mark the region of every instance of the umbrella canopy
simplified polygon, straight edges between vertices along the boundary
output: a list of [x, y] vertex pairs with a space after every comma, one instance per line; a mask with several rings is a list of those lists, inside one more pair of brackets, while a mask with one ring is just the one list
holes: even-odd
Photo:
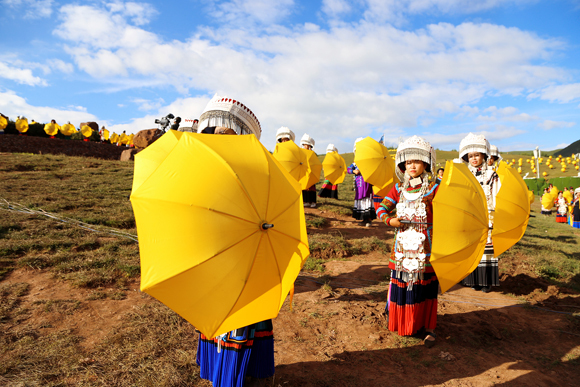
[[103, 139], [106, 140], [104, 141], [109, 140], [110, 134], [109, 130], [107, 129], [103, 129]]
[[527, 186], [519, 174], [502, 161], [497, 169], [497, 173], [500, 179], [501, 186], [496, 196], [496, 203], [494, 215], [494, 223], [492, 233], [492, 237], [494, 248], [494, 256], [497, 257], [519, 241], [524, 234], [529, 220], [530, 205]]
[[370, 137], [366, 138], [356, 143], [356, 151], [354, 160], [363, 177], [365, 182], [373, 185], [373, 190], [376, 195], [382, 196], [386, 196], [394, 184], [399, 182], [395, 172], [395, 163], [390, 154], [387, 148]]
[[433, 201], [433, 243], [430, 261], [439, 280], [442, 292], [445, 292], [472, 272], [480, 262], [486, 243], [489, 228], [487, 204], [483, 190], [481, 186], [469, 170], [466, 165], [447, 161], [443, 178]]
[[310, 170], [307, 155], [305, 152], [292, 141], [288, 141], [281, 143], [277, 143], [273, 156], [294, 179], [299, 183], [302, 190], [309, 188], [308, 183], [310, 179]]
[[6, 128], [8, 123], [8, 119], [1, 115], [0, 116], [0, 130], [2, 130]]
[[29, 127], [28, 121], [27, 118], [23, 117], [24, 118], [19, 118], [15, 123], [16, 129], [21, 133], [25, 133], [28, 131]]
[[534, 203], [535, 199], [534, 191], [530, 190], [528, 190], [528, 198], [530, 205], [533, 203]]
[[129, 140], [129, 136], [124, 133], [122, 133], [119, 138], [119, 142], [124, 145], [128, 144]]
[[60, 127], [60, 130], [62, 134], [66, 136], [70, 136], [75, 133], [77, 132], [75, 126], [69, 123], [66, 124]]
[[550, 193], [546, 193], [541, 197], [541, 201], [542, 207], [543, 207], [547, 210], [550, 210], [554, 205], [554, 199]]
[[81, 132], [84, 137], [88, 138], [92, 135], [93, 131], [93, 129], [87, 125], [85, 125], [81, 127]]
[[115, 144], [117, 143], [119, 139], [119, 135], [113, 132], [114, 133], [110, 136], [110, 140], [111, 144]]
[[339, 184], [343, 182], [346, 175], [347, 169], [346, 164], [344, 158], [335, 152], [331, 152], [326, 154], [324, 159], [322, 163], [324, 174], [325, 179], [329, 180], [333, 184]]
[[44, 132], [50, 136], [55, 136], [58, 132], [60, 128], [60, 127], [58, 124], [54, 123], [48, 123], [44, 125]]
[[309, 253], [301, 191], [298, 184], [270, 154], [253, 135], [232, 136], [201, 134], [183, 132], [178, 139], [176, 134], [169, 132], [167, 141], [158, 140], [136, 156], [135, 170], [141, 181], [135, 184], [131, 196], [138, 231], [141, 263], [141, 290], [153, 296], [181, 315], [207, 336], [211, 337], [276, 316]]
[[309, 173], [308, 180], [306, 184], [307, 188], [311, 187], [320, 181], [320, 177], [322, 170], [322, 164], [319, 159], [317, 155], [314, 151], [302, 148], [300, 150], [306, 154], [309, 168]]
[[563, 193], [563, 197], [568, 201], [566, 202], [571, 203], [573, 200], [573, 196], [571, 192], [572, 191], [566, 191]]

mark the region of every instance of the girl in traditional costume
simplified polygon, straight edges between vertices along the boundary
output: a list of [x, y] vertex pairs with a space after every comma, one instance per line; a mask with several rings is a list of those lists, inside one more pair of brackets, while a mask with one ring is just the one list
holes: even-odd
[[580, 188], [578, 188], [573, 192], [575, 193], [574, 198], [572, 216], [573, 216], [572, 225], [575, 228], [580, 228]]
[[[200, 377], [211, 381], [214, 387], [242, 387], [246, 379], [253, 378], [268, 378], [274, 376], [274, 345], [272, 320], [267, 320], [227, 332], [214, 338], [209, 338], [201, 333], [198, 340], [197, 363], [200, 368]], [[259, 122], [252, 112], [238, 101], [216, 96], [209, 103], [200, 117], [198, 129], [201, 133], [220, 134], [254, 134], [259, 139], [261, 135], [261, 130]]]
[[469, 286], [476, 290], [481, 290], [486, 293], [490, 291], [492, 286], [499, 286], [499, 276], [498, 259], [494, 257], [494, 251], [491, 236], [491, 230], [493, 226], [493, 217], [495, 206], [495, 199], [500, 187], [500, 181], [496, 172], [490, 167], [488, 167], [487, 160], [490, 154], [489, 144], [483, 135], [477, 135], [470, 133], [460, 142], [460, 158], [468, 167], [482, 187], [486, 198], [489, 215], [489, 229], [487, 241], [483, 255], [477, 268], [463, 280], [460, 282], [465, 286]]
[[492, 167], [495, 170], [497, 167], [499, 162], [502, 158], [499, 152], [498, 147], [494, 145], [490, 145], [490, 156], [487, 161], [488, 162], [488, 166]]
[[559, 192], [558, 195], [557, 199], [555, 200], [556, 210], [556, 222], [561, 223], [567, 223], [568, 205], [568, 203], [564, 197], [563, 192]]
[[[347, 169], [347, 173], [355, 175], [354, 179], [355, 199], [354, 198], [353, 216], [356, 220], [360, 220], [362, 225], [369, 227], [371, 226], [371, 221], [376, 218], [376, 213], [373, 201], [373, 194], [372, 185], [365, 182], [363, 177], [355, 163], [352, 163]], [[353, 152], [356, 153], [356, 143], [364, 139], [361, 137], [355, 140]]]
[[[318, 191], [318, 196], [322, 198], [327, 198], [338, 199], [338, 190], [337, 185], [329, 181], [330, 180], [325, 179], [323, 184], [319, 192]], [[334, 152], [338, 153], [338, 151], [334, 144], [329, 144], [326, 149], [326, 153], [334, 153]]]
[[[315, 184], [302, 191], [304, 207], [310, 207], [315, 208], [317, 204], [316, 205], [317, 197], [316, 186]], [[307, 134], [304, 134], [300, 142], [300, 146], [305, 149], [313, 150], [315, 144], [315, 140]]]
[[435, 343], [435, 331], [437, 316], [437, 308], [438, 280], [430, 263], [432, 241], [433, 237], [432, 233], [433, 211], [432, 202], [439, 185], [434, 182], [429, 183], [429, 177], [436, 160], [435, 152], [428, 142], [417, 136], [413, 136], [399, 145], [396, 155], [396, 172], [401, 182], [394, 186], [381, 203], [377, 215], [388, 226], [396, 227], [394, 245], [390, 256], [391, 280], [388, 295], [387, 309], [389, 330], [397, 331], [399, 335], [424, 335], [425, 345], [429, 347]]
[[276, 135], [276, 142], [279, 143], [290, 141], [294, 142], [295, 140], [295, 135], [293, 131], [292, 131], [287, 127], [281, 127], [277, 130]]

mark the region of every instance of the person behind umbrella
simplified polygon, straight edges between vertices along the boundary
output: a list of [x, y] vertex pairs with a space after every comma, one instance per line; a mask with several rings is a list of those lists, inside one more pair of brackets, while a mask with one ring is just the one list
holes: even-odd
[[574, 197], [572, 215], [572, 226], [575, 228], [580, 228], [580, 188], [577, 188], [574, 192]]
[[502, 159], [497, 146], [493, 145], [490, 145], [490, 156], [487, 161], [488, 166], [489, 166], [495, 169], [497, 167], [497, 163]]
[[424, 343], [428, 348], [435, 344], [435, 332], [437, 318], [437, 298], [439, 282], [430, 263], [431, 249], [433, 236], [432, 232], [433, 210], [432, 202], [439, 186], [436, 182], [429, 182], [428, 176], [436, 162], [436, 153], [429, 143], [417, 136], [413, 136], [400, 144], [397, 150], [395, 171], [401, 182], [394, 185], [380, 205], [376, 216], [386, 224], [396, 228], [389, 264], [391, 271], [391, 278], [387, 300], [388, 329], [402, 336], [419, 335], [424, 338]]
[[276, 135], [276, 142], [279, 143], [290, 141], [294, 142], [295, 140], [295, 135], [293, 131], [292, 131], [287, 127], [281, 127], [277, 130]]
[[[302, 191], [304, 207], [310, 207], [315, 208], [317, 204], [316, 203], [317, 200], [316, 195], [316, 184], [315, 184]], [[305, 149], [309, 150], [313, 150], [315, 144], [315, 140], [307, 134], [304, 134], [300, 141], [300, 146]]]
[[477, 268], [463, 280], [461, 281], [462, 285], [471, 287], [475, 290], [480, 290], [486, 293], [490, 291], [492, 286], [499, 286], [499, 276], [498, 259], [494, 257], [494, 251], [491, 236], [491, 230], [493, 226], [493, 215], [495, 207], [495, 199], [500, 187], [500, 180], [493, 168], [489, 167], [487, 161], [490, 155], [490, 148], [489, 143], [483, 135], [477, 135], [470, 133], [460, 142], [460, 158], [468, 167], [482, 187], [486, 198], [489, 215], [489, 228], [487, 242], [481, 259]]
[[552, 214], [552, 210], [551, 210], [553, 202], [552, 201], [552, 197], [549, 191], [549, 187], [545, 187], [547, 188], [544, 188], [543, 194], [541, 198], [541, 214], [546, 216], [550, 216]]
[[[333, 183], [326, 179], [325, 179], [321, 188], [319, 192], [318, 191], [318, 196], [322, 198], [327, 198], [338, 199], [338, 190], [337, 185]], [[326, 149], [326, 153], [338, 153], [338, 151], [334, 144], [329, 144]]]
[[[352, 163], [347, 169], [347, 173], [355, 175], [354, 179], [355, 199], [354, 198], [353, 216], [356, 220], [360, 220], [362, 225], [369, 227], [371, 226], [371, 221], [376, 218], [376, 213], [373, 202], [373, 194], [372, 185], [365, 182], [363, 177], [355, 163]], [[356, 143], [364, 139], [361, 137], [356, 139], [354, 144], [353, 153], [356, 153]]]
[[559, 223], [566, 223], [567, 221], [568, 207], [568, 203], [566, 199], [564, 198], [564, 194], [563, 192], [559, 192], [557, 197], [555, 201], [556, 209], [556, 222]]
[[[272, 377], [274, 373], [274, 348], [272, 320], [266, 320], [245, 327], [241, 327], [213, 338], [208, 338], [200, 332], [196, 362], [200, 367], [200, 377], [211, 381], [215, 387], [241, 387], [247, 379], [252, 378], [262, 379]], [[261, 130], [259, 122], [252, 112], [238, 101], [215, 95], [208, 104], [200, 117], [198, 129], [200, 133], [211, 134], [254, 134], [259, 139], [261, 135]]]

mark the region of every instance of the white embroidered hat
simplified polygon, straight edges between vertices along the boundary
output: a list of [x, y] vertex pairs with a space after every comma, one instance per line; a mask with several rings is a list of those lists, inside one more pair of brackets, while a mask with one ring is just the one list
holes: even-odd
[[207, 127], [224, 127], [232, 129], [238, 134], [253, 134], [260, 140], [262, 130], [258, 119], [250, 109], [240, 102], [226, 97], [221, 97], [216, 94], [207, 105], [199, 119], [198, 128], [198, 133]]
[[404, 163], [408, 160], [419, 160], [425, 162], [427, 165], [425, 169], [428, 173], [432, 171], [432, 166], [436, 165], [436, 154], [431, 145], [422, 138], [417, 136], [412, 136], [412, 137], [399, 144], [395, 158], [396, 167], [395, 171], [399, 179], [403, 181], [406, 168]]
[[467, 165], [468, 161], [468, 154], [474, 152], [478, 152], [484, 154], [484, 158], [486, 161], [489, 154], [490, 156], [490, 146], [488, 142], [483, 135], [478, 135], [470, 133], [460, 142], [459, 156]]
[[281, 127], [277, 130], [276, 135], [276, 143], [281, 142], [282, 138], [286, 138], [293, 142], [295, 141], [295, 135], [293, 131], [292, 131], [287, 127]]
[[360, 137], [356, 139], [354, 143], [353, 152], [356, 152], [356, 144], [360, 141], [364, 139], [364, 137]]
[[330, 153], [337, 152], [338, 154], [338, 149], [336, 148], [334, 144], [329, 144], [326, 149], [326, 153]]
[[300, 142], [300, 144], [301, 146], [306, 145], [310, 145], [313, 149], [315, 145], [315, 140], [307, 134], [304, 134], [301, 139]]
[[501, 160], [502, 158], [499, 152], [499, 151], [498, 147], [494, 145], [490, 145], [490, 156], [493, 156], [498, 158], [498, 160]]

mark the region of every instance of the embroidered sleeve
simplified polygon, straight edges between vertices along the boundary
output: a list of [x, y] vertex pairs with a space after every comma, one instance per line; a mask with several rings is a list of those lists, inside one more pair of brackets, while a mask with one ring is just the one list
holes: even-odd
[[398, 184], [395, 185], [383, 200], [379, 206], [377, 212], [377, 217], [382, 221], [388, 225], [388, 223], [391, 219], [396, 217], [396, 206], [399, 199]]
[[353, 163], [347, 167], [347, 172], [348, 174], [352, 174], [355, 172], [353, 171], [359, 168], [357, 168], [355, 163]]

